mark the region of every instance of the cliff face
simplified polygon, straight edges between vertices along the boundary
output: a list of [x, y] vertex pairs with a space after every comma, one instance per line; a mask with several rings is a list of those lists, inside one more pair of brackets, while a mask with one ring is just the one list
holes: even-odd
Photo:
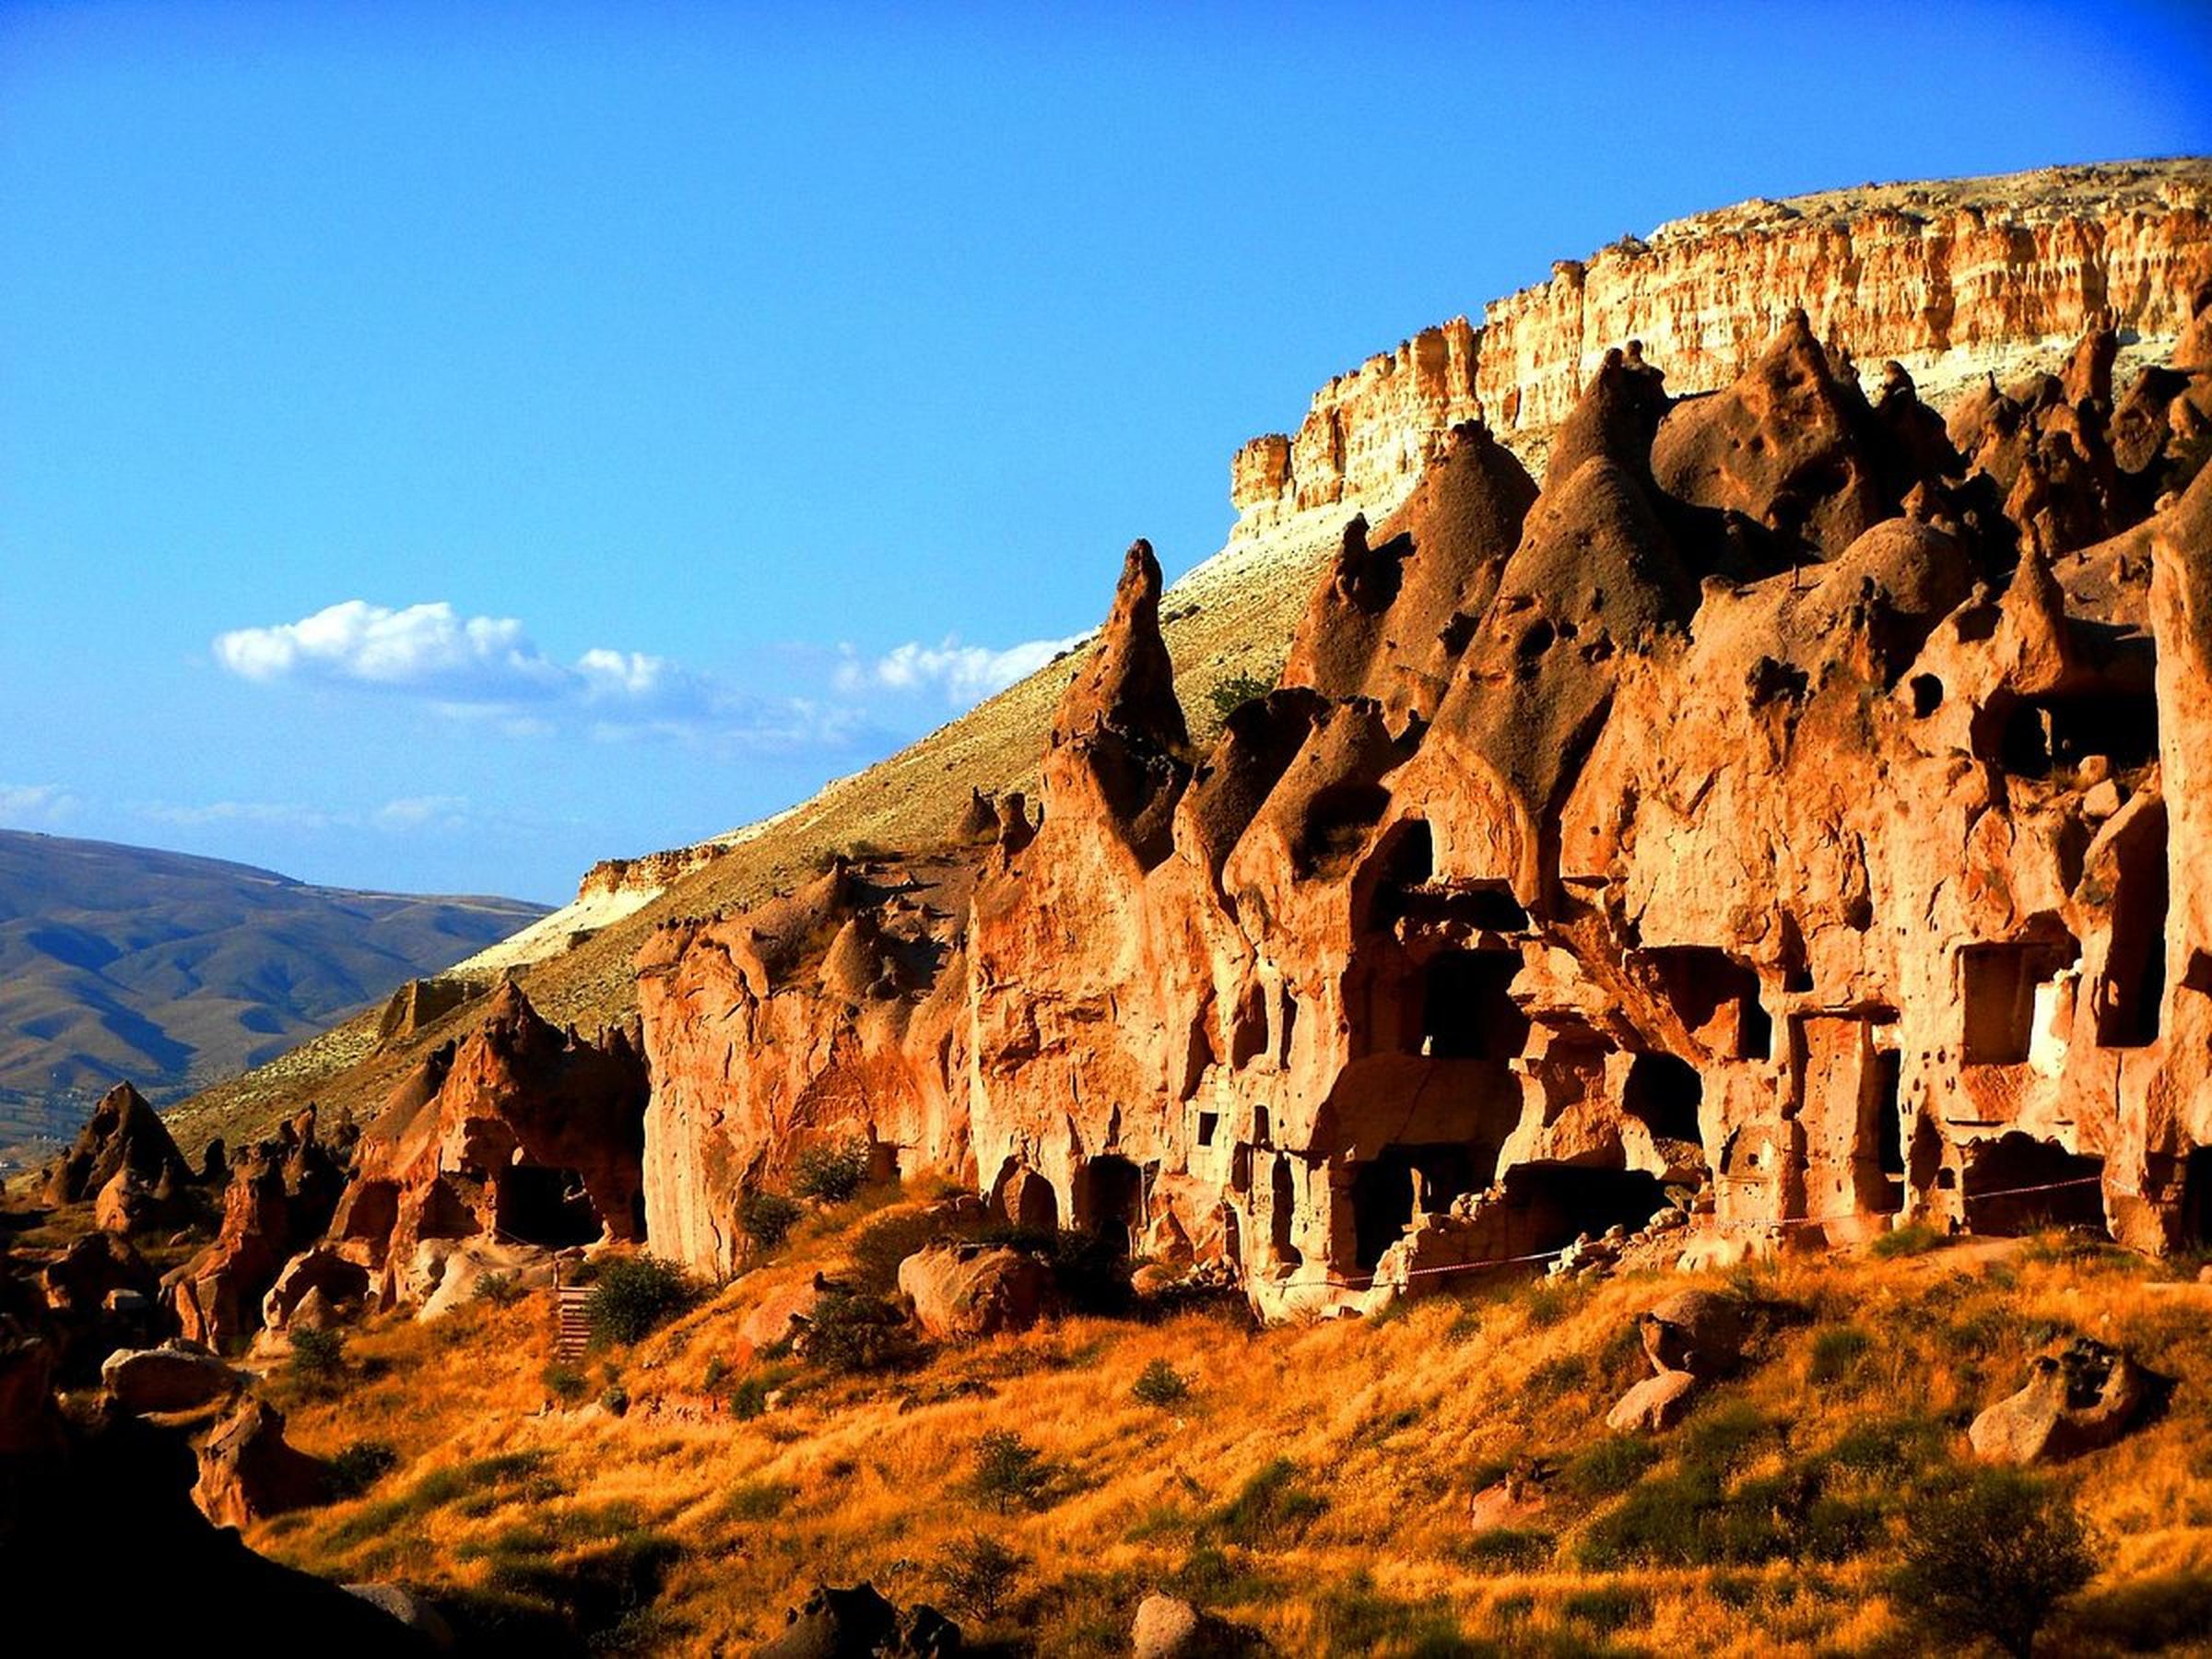
[[1129, 552], [1108, 625], [1051, 724], [1041, 820], [971, 803], [942, 855], [831, 874], [751, 915], [664, 930], [640, 961], [654, 1098], [646, 1121], [646, 1222], [651, 1243], [705, 1268], [732, 1265], [735, 1203], [813, 1139], [857, 1134], [972, 1186], [1010, 1219], [1100, 1229], [1166, 1260], [1226, 1260], [1266, 1313], [1371, 1306], [1444, 1273], [1559, 1253], [1584, 1232], [1675, 1230], [1688, 1257], [1860, 1237], [1909, 1218], [1994, 1232], [2073, 1218], [2153, 1250], [2197, 1237], [2212, 1206], [2212, 953], [2202, 935], [2203, 813], [2173, 786], [2201, 766], [2212, 548], [2212, 288], [2167, 370], [2115, 395], [2113, 335], [2092, 332], [2056, 375], [1936, 415], [1900, 371], [1870, 398], [1803, 313], [1788, 317], [1723, 393], [1677, 403], [1647, 354], [1609, 353], [1554, 433], [1545, 488], [1481, 427], [1451, 429], [1401, 507], [1374, 526], [1356, 519], [1314, 590], [1279, 689], [1238, 710], [1209, 755], [1192, 753], [1159, 633], [1159, 569], [1143, 543]]
[[1452, 425], [1480, 417], [1506, 441], [1539, 434], [1565, 418], [1606, 350], [1637, 339], [1678, 393], [1718, 389], [1740, 373], [1791, 311], [1805, 309], [1817, 334], [1869, 364], [1897, 358], [1926, 386], [1956, 387], [2030, 342], [2069, 343], [2104, 312], [2123, 332], [2169, 343], [2184, 324], [2188, 272], [2212, 243], [2212, 164], [2195, 161], [2056, 170], [1956, 185], [1888, 187], [1751, 204], [1677, 222], [1555, 268], [1551, 279], [1489, 303], [1478, 326], [1457, 318], [1324, 384], [1295, 436], [1270, 434], [1247, 443], [1232, 462], [1232, 499], [1249, 528], [1322, 505], [1389, 506], [1438, 453]]

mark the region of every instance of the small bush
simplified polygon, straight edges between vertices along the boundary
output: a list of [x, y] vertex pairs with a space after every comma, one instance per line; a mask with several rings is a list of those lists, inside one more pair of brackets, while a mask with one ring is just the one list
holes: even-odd
[[1583, 1622], [1602, 1634], [1609, 1634], [1648, 1618], [1649, 1606], [1645, 1598], [1630, 1591], [1615, 1586], [1600, 1586], [1571, 1593], [1561, 1601], [1561, 1611], [1568, 1618]]
[[1325, 1500], [1303, 1486], [1300, 1467], [1289, 1459], [1277, 1457], [1251, 1477], [1235, 1496], [1211, 1517], [1213, 1525], [1227, 1541], [1249, 1547], [1294, 1541], [1327, 1508]]
[[1947, 1241], [1946, 1235], [1926, 1222], [1913, 1222], [1878, 1236], [1869, 1246], [1869, 1253], [1877, 1258], [1887, 1260], [1920, 1255], [1938, 1248]]
[[756, 1249], [765, 1252], [779, 1248], [806, 1212], [796, 1201], [782, 1194], [749, 1190], [740, 1197], [735, 1217], [742, 1231]]
[[1647, 1438], [1633, 1433], [1599, 1440], [1571, 1459], [1561, 1472], [1560, 1480], [1569, 1492], [1586, 1499], [1610, 1496], [1628, 1490], [1659, 1460], [1659, 1451]]
[[2089, 1583], [2099, 1569], [2090, 1534], [2065, 1496], [2044, 1483], [2012, 1470], [1985, 1468], [1942, 1494], [1917, 1515], [1906, 1539], [1904, 1562], [1892, 1582], [1897, 1603], [1932, 1636], [1950, 1642], [1986, 1638], [2018, 1659], [2032, 1654], [2036, 1637], [2056, 1608]]
[[1247, 702], [1265, 697], [1276, 688], [1273, 683], [1249, 672], [1239, 672], [1218, 682], [1207, 694], [1207, 701], [1217, 722], [1224, 724], [1234, 712]]
[[1426, 1656], [1461, 1654], [1470, 1652], [1451, 1605], [1440, 1597], [1417, 1602], [1401, 1600], [1379, 1591], [1363, 1568], [1322, 1593], [1315, 1601], [1316, 1622], [1327, 1653], [1405, 1653]]
[[1016, 1432], [1004, 1429], [989, 1430], [979, 1439], [975, 1452], [975, 1471], [970, 1488], [978, 1496], [995, 1504], [1002, 1513], [1018, 1504], [1028, 1505], [1037, 1503], [1050, 1484], [1051, 1471], [1039, 1450], [1031, 1446]]
[[954, 1542], [937, 1559], [933, 1575], [955, 1609], [986, 1624], [999, 1617], [1028, 1559], [979, 1531]]
[[345, 1336], [340, 1331], [297, 1329], [290, 1334], [290, 1354], [288, 1368], [293, 1380], [311, 1392], [320, 1392], [334, 1386], [345, 1373]]
[[473, 1299], [501, 1309], [513, 1306], [525, 1293], [517, 1276], [510, 1273], [492, 1272], [482, 1275], [473, 1291]]
[[572, 1406], [583, 1399], [589, 1389], [588, 1380], [583, 1372], [572, 1365], [556, 1361], [547, 1365], [540, 1374], [540, 1381], [549, 1393], [565, 1404]]
[[1540, 1530], [1495, 1527], [1477, 1532], [1466, 1540], [1457, 1553], [1467, 1564], [1495, 1571], [1535, 1571], [1550, 1562], [1558, 1546], [1554, 1534]]
[[754, 1370], [737, 1382], [731, 1392], [730, 1400], [732, 1415], [743, 1422], [757, 1418], [766, 1410], [769, 1396], [788, 1384], [794, 1374], [794, 1368], [781, 1363]]
[[600, 1396], [599, 1404], [614, 1416], [621, 1417], [626, 1415], [630, 1404], [630, 1398], [625, 1387], [618, 1382], [608, 1386]]
[[780, 1519], [786, 1513], [792, 1501], [797, 1495], [797, 1488], [790, 1484], [772, 1480], [747, 1482], [734, 1488], [724, 1503], [724, 1513], [733, 1520], [761, 1522]]
[[688, 1277], [675, 1265], [649, 1255], [619, 1256], [605, 1261], [585, 1304], [594, 1346], [637, 1342], [691, 1305], [698, 1290]]
[[863, 1375], [899, 1370], [919, 1359], [921, 1349], [908, 1331], [904, 1315], [897, 1306], [878, 1298], [835, 1291], [823, 1294], [795, 1340], [793, 1350], [802, 1359], [846, 1375]]
[[1844, 1381], [1853, 1375], [1860, 1359], [1872, 1344], [1865, 1333], [1854, 1327], [1844, 1326], [1821, 1330], [1813, 1339], [1807, 1380], [1816, 1384], [1830, 1384]]
[[867, 1141], [855, 1137], [830, 1146], [817, 1146], [802, 1151], [794, 1162], [792, 1187], [794, 1196], [831, 1204], [846, 1203], [865, 1186], [870, 1169], [870, 1151]]
[[399, 1459], [396, 1451], [388, 1443], [375, 1441], [359, 1441], [346, 1446], [331, 1461], [331, 1478], [337, 1496], [347, 1498], [359, 1497], [398, 1465]]
[[1132, 1396], [1140, 1404], [1163, 1408], [1180, 1404], [1187, 1399], [1191, 1392], [1188, 1380], [1165, 1359], [1155, 1359], [1145, 1368], [1132, 1386]]
[[896, 1289], [899, 1265], [946, 1233], [943, 1220], [917, 1208], [873, 1216], [853, 1233], [849, 1249], [849, 1277], [860, 1289], [887, 1296]]

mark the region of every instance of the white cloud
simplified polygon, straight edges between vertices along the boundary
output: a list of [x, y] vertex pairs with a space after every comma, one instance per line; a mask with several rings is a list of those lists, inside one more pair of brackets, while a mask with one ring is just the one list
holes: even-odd
[[480, 723], [509, 736], [540, 737], [577, 729], [597, 740], [667, 739], [747, 751], [840, 746], [852, 740], [857, 718], [845, 709], [822, 709], [804, 700], [759, 698], [657, 655], [594, 646], [567, 665], [544, 653], [515, 618], [463, 617], [444, 601], [394, 608], [357, 599], [337, 604], [295, 622], [227, 631], [214, 641], [214, 656], [225, 670], [247, 681], [350, 686], [421, 697], [433, 711], [448, 718]]
[[0, 782], [0, 822], [19, 826], [42, 826], [67, 821], [83, 805], [81, 798], [65, 786], [51, 783], [14, 784]]
[[872, 688], [912, 693], [941, 688], [947, 704], [963, 709], [1022, 679], [1091, 637], [1088, 633], [1060, 639], [1032, 641], [1002, 649], [962, 644], [952, 635], [935, 647], [911, 641], [868, 662], [848, 645], [835, 677], [839, 688], [853, 693]]
[[372, 814], [374, 823], [380, 828], [398, 831], [431, 829], [449, 830], [465, 828], [469, 821], [469, 801], [465, 797], [450, 795], [429, 795], [394, 799]]
[[217, 824], [243, 823], [267, 828], [320, 830], [346, 821], [344, 816], [299, 803], [222, 800], [203, 804], [142, 803], [135, 806], [136, 814], [149, 820], [171, 825], [194, 827]]

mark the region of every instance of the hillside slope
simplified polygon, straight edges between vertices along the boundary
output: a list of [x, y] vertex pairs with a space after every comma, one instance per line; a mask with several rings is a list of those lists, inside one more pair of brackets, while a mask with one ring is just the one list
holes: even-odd
[[[1675, 392], [1712, 388], [1739, 372], [1789, 307], [1805, 306], [1831, 339], [1874, 364], [1895, 354], [1939, 405], [1991, 373], [2005, 379], [2054, 370], [2088, 320], [2109, 309], [2120, 329], [2121, 381], [2171, 347], [2184, 300], [2183, 273], [2212, 253], [2212, 163], [2200, 159], [2057, 169], [1999, 179], [1885, 186], [1743, 205], [1680, 221], [1556, 268], [1552, 280], [1491, 302], [1479, 327], [1464, 320], [1428, 330], [1320, 387], [1298, 432], [1256, 438], [1231, 461], [1231, 497], [1242, 513], [1227, 547], [1169, 589], [1160, 619], [1199, 748], [1218, 733], [1215, 689], [1250, 677], [1272, 685], [1316, 573], [1355, 513], [1375, 522], [1401, 500], [1456, 421], [1483, 418], [1540, 477], [1555, 416], [1606, 346], [1641, 335]], [[520, 968], [533, 1003], [550, 1018], [588, 1027], [628, 1017], [637, 1005], [631, 959], [660, 923], [746, 907], [811, 875], [829, 853], [860, 847], [916, 851], [941, 839], [974, 790], [1033, 789], [1049, 712], [1080, 665], [1080, 654], [1055, 663], [874, 768], [835, 783], [736, 844], [637, 863], [544, 930], [542, 948], [560, 950]], [[185, 1143], [264, 1124], [312, 1092], [369, 1105], [429, 1048], [467, 1027], [459, 1014], [392, 1052], [376, 1052], [372, 1023], [359, 1020], [194, 1100], [174, 1117]], [[1101, 610], [1116, 550], [1100, 548]], [[1924, 277], [1937, 270], [1946, 285], [1937, 308]]]
[[129, 1079], [158, 1102], [270, 1060], [342, 1013], [382, 996], [408, 978], [434, 971], [542, 914], [542, 906], [500, 898], [409, 896], [314, 887], [265, 869], [177, 853], [0, 830], [0, 1144], [72, 1130], [89, 1100], [118, 1080]]

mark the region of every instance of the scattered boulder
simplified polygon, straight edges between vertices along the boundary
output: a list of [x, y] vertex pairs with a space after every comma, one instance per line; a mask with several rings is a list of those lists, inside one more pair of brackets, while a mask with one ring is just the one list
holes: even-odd
[[759, 1659], [931, 1659], [962, 1652], [962, 1636], [959, 1627], [929, 1606], [918, 1606], [904, 1614], [867, 1583], [846, 1588], [818, 1584], [799, 1607], [787, 1610], [786, 1630], [756, 1651]]
[[1742, 1304], [1735, 1298], [1700, 1290], [1688, 1290], [1669, 1297], [1637, 1320], [1644, 1350], [1655, 1374], [1684, 1371], [1702, 1380], [1730, 1374], [1741, 1360]]
[[1639, 1382], [1621, 1397], [1606, 1418], [1606, 1427], [1616, 1432], [1656, 1432], [1674, 1427], [1687, 1413], [1698, 1379], [1689, 1372], [1667, 1371]]
[[1052, 1307], [1055, 1296], [1052, 1269], [1031, 1255], [1007, 1248], [953, 1243], [932, 1245], [900, 1263], [898, 1289], [912, 1302], [915, 1319], [925, 1335], [936, 1340], [963, 1340], [1030, 1328]]
[[816, 1310], [825, 1290], [821, 1284], [810, 1279], [773, 1291], [741, 1320], [738, 1329], [738, 1337], [759, 1353], [792, 1338]]
[[413, 1592], [399, 1586], [382, 1583], [357, 1583], [344, 1586], [345, 1592], [370, 1605], [423, 1640], [431, 1652], [452, 1653], [458, 1645], [453, 1630], [435, 1606]]
[[348, 1255], [341, 1246], [324, 1242], [296, 1254], [283, 1267], [263, 1301], [263, 1323], [268, 1329], [284, 1330], [296, 1323], [301, 1305], [313, 1297], [325, 1322], [362, 1304], [371, 1288], [367, 1268]]
[[2166, 1380], [2138, 1366], [2124, 1354], [2083, 1336], [2057, 1352], [2039, 1356], [2031, 1362], [2030, 1380], [2019, 1391], [1982, 1411], [1968, 1430], [1975, 1453], [1984, 1461], [2022, 1465], [2068, 1458], [2114, 1443], [2147, 1415], [2164, 1394]]
[[197, 1346], [179, 1341], [147, 1350], [123, 1349], [110, 1355], [100, 1369], [104, 1392], [123, 1409], [138, 1415], [183, 1413], [200, 1410], [233, 1397], [244, 1388], [246, 1378], [217, 1356]]
[[248, 1396], [199, 1445], [200, 1474], [192, 1496], [203, 1512], [216, 1524], [242, 1527], [253, 1521], [325, 1501], [334, 1488], [328, 1465], [288, 1445], [283, 1436], [283, 1416], [266, 1402]]
[[422, 1322], [436, 1319], [476, 1299], [487, 1278], [496, 1276], [511, 1278], [518, 1288], [532, 1289], [552, 1283], [558, 1256], [552, 1250], [483, 1236], [463, 1240], [440, 1239], [424, 1241], [415, 1252], [410, 1282], [420, 1303], [416, 1317]]
[[1135, 1659], [1219, 1659], [1262, 1652], [1265, 1647], [1257, 1632], [1196, 1606], [1186, 1600], [1156, 1591], [1148, 1594], [1139, 1605], [1131, 1634]]

